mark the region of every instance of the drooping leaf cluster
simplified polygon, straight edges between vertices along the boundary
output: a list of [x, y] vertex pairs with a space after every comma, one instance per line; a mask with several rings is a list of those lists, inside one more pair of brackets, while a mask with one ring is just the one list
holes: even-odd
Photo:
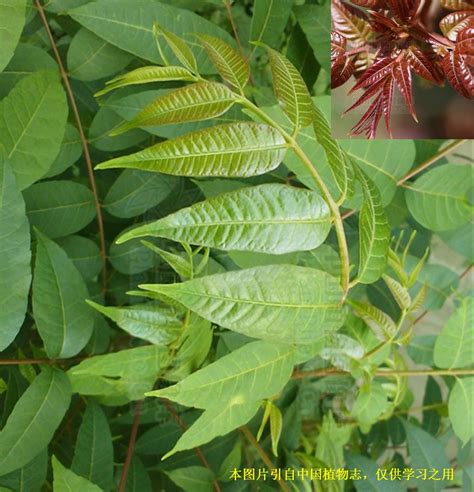
[[[334, 140], [329, 123], [329, 3], [265, 0], [239, 1], [57, 0], [35, 6], [16, 0], [0, 5], [0, 33], [8, 32], [8, 43], [0, 48], [0, 235], [0, 490], [16, 491], [58, 491], [253, 490], [255, 485], [269, 489], [334, 490], [377, 488], [376, 468], [450, 468], [450, 449], [456, 449], [455, 485], [470, 489], [472, 428], [466, 422], [472, 414], [472, 293], [465, 283], [472, 260], [472, 144], [460, 141], [379, 142]], [[230, 480], [236, 469], [268, 467], [270, 461], [277, 468], [360, 468], [368, 480], [322, 483], [298, 477], [293, 483], [268, 479], [265, 484]], [[432, 485], [437, 491], [452, 483], [442, 480]], [[393, 482], [389, 487], [404, 491], [404, 483]], [[444, 250], [454, 261], [439, 261]], [[421, 371], [429, 371], [429, 379], [417, 378]]]
[[464, 97], [470, 99], [474, 98], [474, 3], [470, 0], [460, 2], [447, 0], [441, 0], [442, 8], [451, 10], [439, 22], [439, 31], [433, 31], [428, 27], [431, 3], [418, 0], [353, 0], [349, 3], [342, 0], [332, 0], [331, 64], [331, 87], [336, 88], [344, 84], [354, 76], [355, 80], [350, 92], [362, 90], [362, 94], [346, 111], [351, 111], [370, 100], [368, 108], [352, 130], [353, 135], [363, 135], [373, 139], [383, 116], [388, 133], [391, 137], [390, 121], [394, 99], [394, 91], [398, 89], [410, 114], [417, 120], [413, 96], [412, 78], [414, 74], [432, 84], [442, 85], [446, 79], [454, 90]]

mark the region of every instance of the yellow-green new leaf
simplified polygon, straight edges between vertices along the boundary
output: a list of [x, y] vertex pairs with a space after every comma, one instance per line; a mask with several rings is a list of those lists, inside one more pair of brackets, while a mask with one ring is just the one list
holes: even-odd
[[436, 340], [434, 352], [434, 361], [437, 366], [443, 368], [461, 368], [466, 367], [472, 364], [474, 355], [474, 330], [472, 329], [474, 325], [474, 297], [468, 297], [463, 300], [461, 304], [449, 319]]
[[349, 193], [353, 185], [353, 177], [354, 173], [349, 160], [336, 139], [332, 137], [331, 129], [322, 111], [317, 106], [313, 100], [312, 104], [313, 114], [313, 127], [316, 139], [323, 148], [326, 154], [328, 164], [334, 177], [337, 186], [341, 194], [338, 200], [342, 202]]
[[164, 295], [182, 304], [202, 317], [223, 327], [251, 337], [300, 344], [311, 344], [341, 326], [343, 319], [341, 307], [342, 292], [338, 279], [315, 269], [289, 265], [270, 265], [243, 270], [228, 272], [204, 277], [177, 284], [156, 284], [140, 285], [143, 289]]
[[87, 299], [86, 303], [113, 321], [121, 328], [132, 336], [146, 340], [155, 345], [165, 345], [170, 343], [178, 337], [182, 329], [182, 322], [179, 320], [171, 309], [160, 307], [153, 303], [139, 304], [128, 307], [117, 307], [103, 306]]
[[450, 393], [448, 406], [450, 419], [455, 433], [461, 440], [464, 446], [474, 435], [474, 427], [472, 423], [474, 419], [474, 377], [466, 377], [464, 378], [458, 378]]
[[364, 200], [360, 211], [359, 224], [359, 267], [358, 271], [357, 282], [368, 284], [372, 283], [379, 279], [386, 268], [390, 238], [390, 228], [382, 204], [380, 193], [375, 185], [361, 170], [357, 170], [357, 179], [362, 185], [364, 196]]
[[118, 135], [134, 128], [208, 120], [223, 114], [236, 102], [236, 94], [223, 84], [209, 82], [200, 82], [175, 90], [159, 97], [149, 104], [130, 121], [125, 123], [109, 134]]
[[0, 325], [1, 329], [0, 342], [0, 351], [4, 350], [14, 340], [24, 321], [28, 302], [28, 294], [31, 281], [31, 267], [30, 228], [25, 211], [25, 203], [16, 182], [14, 174], [8, 162], [3, 162], [0, 154], [0, 304]]
[[282, 431], [283, 427], [283, 418], [281, 413], [279, 409], [275, 404], [271, 403], [270, 410], [270, 428], [272, 447], [272, 451], [275, 456], [278, 456], [278, 445]]
[[283, 138], [279, 132], [268, 125], [245, 122], [217, 126], [194, 132], [160, 143], [137, 153], [107, 161], [98, 165], [95, 169], [126, 168], [132, 168], [180, 176], [203, 177], [249, 177], [263, 174], [276, 168], [282, 161], [285, 155], [287, 146]]
[[69, 406], [71, 395], [71, 388], [67, 378], [63, 372], [47, 367], [33, 381], [26, 391], [21, 395], [7, 421], [0, 433], [0, 476], [23, 467], [39, 454], [49, 443], [63, 418]]
[[175, 385], [148, 393], [147, 396], [153, 396], [165, 398], [186, 406], [192, 406], [196, 408], [213, 408], [216, 404], [216, 396], [219, 403], [234, 405], [250, 401], [255, 401], [271, 397], [280, 391], [290, 378], [294, 363], [294, 348], [290, 346], [266, 341], [257, 341], [246, 344], [187, 377]]
[[389, 340], [396, 332], [396, 325], [390, 316], [383, 311], [372, 305], [367, 303], [358, 302], [354, 301], [350, 301], [351, 306], [353, 306], [356, 315], [362, 318], [380, 340]]
[[[194, 73], [198, 72], [196, 60], [190, 48], [184, 40], [175, 34], [162, 28], [156, 21], [153, 27], [154, 36], [159, 44], [159, 36], [163, 36], [167, 44], [178, 60], [189, 70]], [[158, 45], [161, 53], [162, 51], [160, 45]]]
[[59, 462], [55, 456], [52, 457], [53, 475], [53, 492], [102, 492], [102, 489], [85, 478], [75, 474], [74, 472], [66, 468]]
[[80, 273], [66, 254], [56, 243], [37, 231], [37, 246], [33, 282], [33, 313], [38, 331], [44, 343], [46, 352], [50, 358], [67, 358], [76, 355], [87, 343], [92, 333], [94, 322], [94, 312], [85, 304], [85, 299], [89, 296], [86, 285]]
[[172, 449], [162, 457], [165, 459], [180, 451], [192, 449], [207, 443], [219, 436], [225, 435], [239, 427], [246, 424], [257, 412], [260, 406], [260, 401], [247, 401], [242, 403], [224, 400], [224, 399], [205, 410], [202, 414], [193, 424], [180, 438]]
[[313, 107], [310, 95], [306, 85], [301, 75], [291, 62], [284, 56], [271, 48], [267, 48], [270, 59], [275, 94], [281, 105], [283, 110], [296, 129], [302, 128], [311, 124], [313, 119]]
[[329, 209], [324, 201], [316, 192], [278, 184], [265, 184], [257, 186], [244, 188], [217, 196], [183, 209], [155, 222], [131, 230], [118, 239], [119, 243], [138, 237], [149, 236], [162, 237], [181, 242], [226, 250], [250, 251], [275, 254], [282, 254], [297, 251], [311, 250], [319, 246], [326, 238], [330, 230], [331, 218]]
[[198, 36], [211, 60], [224, 80], [237, 90], [242, 91], [248, 82], [250, 75], [250, 70], [247, 61], [232, 47], [221, 39], [208, 35], [200, 34]]
[[193, 81], [196, 79], [189, 70], [183, 67], [173, 66], [168, 66], [164, 67], [160, 66], [144, 66], [146, 67], [141, 67], [124, 74], [122, 74], [107, 82], [105, 88], [95, 94], [96, 97], [101, 96], [113, 90], [123, 87], [140, 84], [144, 84], [157, 82], [176, 81]]

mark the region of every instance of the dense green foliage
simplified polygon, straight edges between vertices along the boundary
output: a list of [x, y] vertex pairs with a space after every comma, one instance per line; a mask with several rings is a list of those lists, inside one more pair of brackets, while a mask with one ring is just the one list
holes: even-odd
[[[437, 491], [450, 484], [472, 491], [473, 309], [472, 291], [465, 283], [472, 261], [472, 143], [459, 141], [334, 141], [329, 127], [329, 7], [328, 2], [277, 0], [131, 0], [51, 0], [46, 4], [9, 0], [0, 4], [0, 213], [0, 491], [135, 491], [354, 490], [406, 490], [407, 481], [376, 482], [376, 467], [426, 469], [456, 467], [454, 482], [412, 480], [408, 485], [422, 491]], [[317, 481], [301, 480], [233, 481], [232, 470], [270, 468], [359, 468], [368, 480]], [[449, 267], [441, 260], [440, 250], [450, 257]]]

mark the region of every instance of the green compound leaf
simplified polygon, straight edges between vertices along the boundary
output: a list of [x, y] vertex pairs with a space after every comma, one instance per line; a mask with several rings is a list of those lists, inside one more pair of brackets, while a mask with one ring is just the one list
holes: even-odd
[[26, 12], [26, 0], [3, 0], [0, 6], [0, 44], [1, 48], [0, 53], [0, 73], [5, 68], [13, 56], [16, 47], [20, 39], [21, 33], [25, 22]]
[[277, 254], [308, 250], [318, 247], [326, 238], [329, 232], [331, 221], [330, 211], [322, 198], [315, 192], [278, 184], [266, 184], [258, 186], [245, 188], [233, 192], [222, 194], [178, 211], [171, 215], [152, 223], [133, 229], [118, 239], [119, 243], [138, 237], [149, 236], [163, 237], [176, 241], [226, 250], [250, 251]]
[[8, 95], [0, 103], [0, 143], [4, 146], [7, 158], [10, 162], [16, 177], [18, 186], [23, 190], [46, 174], [59, 152], [65, 131], [68, 108], [65, 93], [60, 83], [57, 73], [49, 71], [35, 73], [20, 80]]
[[30, 224], [38, 229], [50, 238], [67, 236], [83, 229], [94, 219], [96, 212], [93, 193], [86, 186], [70, 181], [58, 180], [37, 183], [25, 190], [24, 195], [27, 214]]
[[194, 81], [195, 77], [184, 67], [170, 66], [163, 67], [159, 66], [147, 66], [145, 67], [141, 67], [124, 74], [122, 74], [107, 82], [105, 88], [95, 94], [96, 97], [104, 95], [113, 90], [123, 87], [140, 84], [144, 84], [157, 82], [178, 81]]
[[217, 69], [222, 78], [233, 87], [238, 90], [243, 90], [247, 83], [250, 76], [250, 70], [247, 61], [230, 45], [218, 38], [202, 34], [198, 36], [205, 49], [209, 57]]
[[133, 336], [139, 338], [146, 340], [153, 344], [160, 345], [165, 345], [170, 343], [178, 337], [182, 329], [182, 323], [176, 316], [171, 309], [160, 307], [152, 303], [146, 304], [140, 304], [129, 307], [113, 307], [103, 306], [92, 301], [88, 300], [87, 303], [92, 307], [116, 323], [121, 328]]
[[356, 174], [358, 181], [362, 184], [364, 199], [360, 212], [359, 223], [359, 241], [360, 255], [357, 282], [369, 284], [374, 282], [380, 278], [384, 271], [386, 266], [390, 239], [390, 229], [382, 204], [380, 193], [374, 184], [362, 171], [358, 170]]
[[247, 177], [263, 174], [276, 168], [283, 160], [287, 147], [285, 141], [278, 131], [267, 125], [241, 122], [218, 126], [198, 131], [157, 144], [149, 148], [131, 155], [117, 158], [100, 164], [95, 169], [126, 168], [132, 168], [169, 174], [196, 177]]
[[102, 489], [85, 478], [75, 474], [74, 472], [66, 468], [54, 456], [52, 457], [53, 475], [53, 492], [69, 492], [73, 491], [90, 492], [101, 492]]
[[199, 82], [180, 88], [159, 97], [145, 107], [130, 121], [125, 123], [109, 134], [113, 136], [118, 135], [134, 128], [154, 126], [176, 123], [196, 122], [214, 118], [223, 114], [236, 102], [236, 95], [228, 88], [222, 84], [210, 82]]
[[464, 446], [474, 435], [474, 427], [468, 423], [473, 423], [474, 415], [474, 377], [467, 377], [465, 378], [458, 378], [450, 393], [448, 406], [450, 419], [455, 433], [461, 440]]
[[424, 174], [413, 183], [403, 185], [408, 189], [405, 194], [408, 207], [414, 218], [423, 226], [434, 231], [443, 231], [458, 228], [470, 220], [474, 211], [474, 207], [469, 202], [468, 196], [473, 187], [473, 168], [469, 165], [461, 165], [447, 164], [435, 168]]
[[20, 468], [27, 464], [34, 458], [48, 445], [60, 423], [69, 406], [71, 395], [71, 387], [65, 374], [57, 369], [45, 368], [40, 375], [36, 376], [32, 383], [19, 399], [0, 433], [0, 476]]
[[251, 401], [255, 401], [274, 396], [290, 378], [294, 363], [294, 347], [265, 341], [254, 341], [237, 349], [187, 377], [175, 385], [148, 393], [147, 396], [154, 396], [168, 399], [183, 405], [206, 409], [216, 406], [215, 395], [219, 395], [220, 402], [227, 402], [233, 405]]
[[474, 297], [468, 297], [463, 300], [461, 304], [447, 322], [437, 337], [434, 352], [434, 361], [437, 366], [443, 368], [459, 368], [466, 367], [472, 364], [474, 353], [474, 331], [472, 328], [474, 325]]
[[267, 48], [270, 59], [275, 94], [282, 106], [283, 110], [296, 129], [306, 127], [312, 123], [313, 115], [313, 107], [310, 95], [302, 76], [289, 60], [278, 52], [270, 48]]
[[161, 294], [177, 301], [206, 319], [229, 329], [248, 336], [299, 344], [310, 344], [320, 339], [340, 326], [343, 320], [340, 304], [342, 293], [338, 279], [318, 270], [290, 265], [270, 265], [204, 277], [177, 284], [156, 285], [140, 285], [143, 289]]
[[25, 318], [28, 300], [28, 295], [31, 279], [31, 269], [30, 228], [25, 212], [25, 205], [21, 194], [17, 186], [14, 174], [8, 162], [3, 162], [0, 153], [0, 324], [1, 328], [0, 345], [0, 351], [4, 350], [13, 341], [20, 329]]
[[89, 297], [86, 285], [80, 273], [66, 254], [59, 246], [41, 233], [37, 232], [37, 242], [36, 259], [33, 282], [33, 313], [39, 333], [44, 343], [46, 352], [50, 358], [67, 358], [76, 355], [87, 343], [92, 333], [94, 321], [94, 312], [85, 304], [85, 299]]
[[71, 469], [75, 473], [106, 490], [110, 490], [113, 481], [114, 461], [114, 455], [112, 437], [107, 417], [99, 405], [92, 400], [88, 404], [79, 429]]

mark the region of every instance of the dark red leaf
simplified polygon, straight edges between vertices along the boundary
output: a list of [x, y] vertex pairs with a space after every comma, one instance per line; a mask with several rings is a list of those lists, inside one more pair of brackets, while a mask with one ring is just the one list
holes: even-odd
[[[459, 32], [457, 39], [456, 50], [461, 54], [465, 56], [470, 56], [470, 57], [474, 56], [474, 25], [466, 28]], [[474, 16], [472, 19], [474, 20]]]
[[435, 47], [453, 48], [454, 43], [448, 39], [438, 34], [426, 31], [427, 30], [420, 26], [414, 26], [409, 28], [409, 34], [414, 38], [420, 41], [423, 41]]
[[353, 4], [366, 8], [372, 8], [380, 6], [382, 2], [378, 0], [351, 0]]
[[356, 84], [351, 90], [350, 93], [358, 89], [366, 87], [373, 84], [386, 77], [391, 73], [394, 60], [388, 57], [383, 57], [372, 64], [360, 78]]
[[388, 5], [396, 17], [401, 20], [406, 22], [411, 20], [414, 18], [420, 4], [420, 0], [387, 0]]
[[466, 98], [474, 98], [474, 78], [470, 68], [467, 64], [462, 55], [456, 50], [446, 53], [442, 61], [442, 67], [447, 79], [455, 90]]
[[[429, 55], [425, 53], [415, 45], [411, 45], [406, 52], [407, 60], [414, 72], [423, 78], [436, 84], [441, 85], [444, 80], [444, 74], [438, 67], [434, 60], [430, 60]], [[429, 53], [433, 56], [433, 52]]]
[[390, 137], [392, 138], [392, 134], [390, 126], [390, 119], [392, 106], [394, 86], [394, 82], [393, 78], [387, 78], [384, 83], [382, 90], [382, 109], [384, 116], [386, 127]]
[[346, 113], [361, 105], [381, 90], [385, 82], [385, 79], [382, 79], [365, 90], [364, 92], [355, 103], [350, 106], [344, 113]]
[[411, 70], [406, 60], [403, 59], [394, 64], [393, 69], [393, 76], [397, 86], [404, 99], [409, 110], [414, 120], [418, 122], [413, 103], [412, 84]]
[[365, 134], [369, 138], [375, 138], [376, 134], [376, 129], [382, 115], [382, 93], [380, 93], [374, 100], [356, 125], [352, 128], [351, 133], [354, 135], [358, 135]]
[[334, 31], [331, 34], [331, 87], [334, 89], [344, 84], [350, 77], [353, 73], [355, 68], [350, 57], [347, 56], [345, 48], [347, 41], [342, 35]]
[[384, 33], [390, 32], [393, 36], [399, 29], [398, 24], [393, 20], [386, 16], [381, 13], [374, 11], [371, 12], [370, 21], [371, 25], [375, 32]]
[[362, 11], [339, 0], [333, 0], [331, 3], [332, 21], [334, 28], [348, 40], [351, 42], [354, 47], [362, 46], [372, 36], [372, 31], [366, 16]]

